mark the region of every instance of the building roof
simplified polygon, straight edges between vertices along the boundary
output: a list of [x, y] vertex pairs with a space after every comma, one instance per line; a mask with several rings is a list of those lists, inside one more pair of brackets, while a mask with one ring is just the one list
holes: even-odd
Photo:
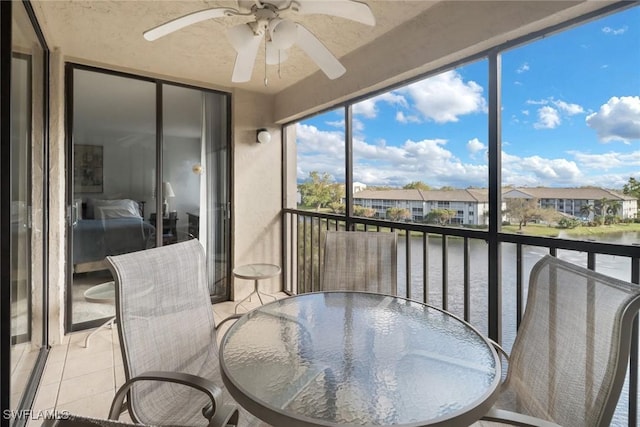
[[423, 201], [424, 199], [419, 190], [415, 189], [400, 189], [378, 190], [366, 189], [353, 194], [354, 199], [368, 199], [391, 200], [408, 200]]
[[526, 187], [518, 187], [505, 192], [503, 197], [509, 197], [509, 193], [514, 192], [523, 193], [537, 199], [564, 199], [597, 200], [605, 199], [612, 200], [635, 200], [636, 198], [632, 196], [626, 195], [610, 190], [594, 187], [565, 188], [537, 187], [530, 188]]
[[[354, 199], [396, 200], [415, 201], [438, 201], [461, 202], [488, 202], [488, 190], [484, 188], [470, 188], [471, 189], [435, 190], [399, 189], [380, 190], [367, 189], [354, 194]], [[635, 197], [618, 193], [614, 191], [595, 187], [565, 188], [537, 187], [532, 188], [526, 187], [504, 189], [503, 193], [504, 197], [527, 197], [541, 199], [557, 199], [592, 200], [597, 201], [602, 199], [613, 200], [636, 200]]]
[[406, 189], [374, 190], [367, 189], [354, 194], [354, 199], [400, 200], [421, 201], [479, 202], [488, 202], [488, 193], [487, 189], [466, 189], [444, 190], [428, 190]]

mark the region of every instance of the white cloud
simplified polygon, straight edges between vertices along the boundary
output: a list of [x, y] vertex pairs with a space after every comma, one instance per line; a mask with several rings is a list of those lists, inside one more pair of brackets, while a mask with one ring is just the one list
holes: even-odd
[[326, 124], [336, 128], [343, 129], [345, 128], [345, 121], [343, 118], [342, 120], [334, 121], [329, 121], [325, 122]]
[[387, 92], [372, 98], [378, 101], [382, 101], [386, 102], [391, 105], [399, 106], [404, 108], [408, 108], [408, 103], [405, 97], [393, 91]]
[[481, 151], [485, 151], [487, 147], [477, 138], [473, 138], [473, 139], [468, 141], [467, 144], [467, 150], [473, 155]]
[[361, 101], [357, 103], [353, 104], [353, 115], [360, 115], [370, 119], [375, 118], [379, 111], [377, 105], [378, 102], [385, 102], [391, 105], [407, 108], [408, 104], [404, 96], [398, 94], [393, 92], [387, 92], [377, 96]]
[[376, 102], [374, 98], [372, 98], [353, 104], [353, 108], [352, 110], [354, 115], [361, 115], [367, 118], [376, 118], [378, 110], [377, 111]]
[[542, 106], [538, 111], [538, 121], [534, 124], [534, 128], [539, 129], [553, 129], [557, 127], [561, 122], [558, 112], [555, 108], [548, 106]]
[[484, 88], [472, 81], [465, 82], [460, 74], [454, 71], [448, 71], [421, 81], [414, 83], [394, 92], [406, 95], [412, 100], [415, 107], [424, 119], [433, 121], [437, 123], [458, 122], [459, 116], [486, 111], [486, 102], [482, 94]]
[[628, 29], [627, 25], [616, 29], [606, 26], [602, 28], [602, 32], [609, 35], [620, 35], [625, 33]]
[[419, 123], [421, 122], [420, 118], [414, 115], [406, 115], [401, 111], [397, 111], [396, 114], [396, 121], [397, 121], [404, 124], [411, 123]]
[[569, 115], [574, 115], [584, 113], [584, 111], [583, 107], [577, 104], [570, 103], [560, 100], [557, 101], [553, 101], [554, 105], [555, 105], [561, 110], [565, 113]]
[[[525, 104], [541, 106], [537, 111], [538, 120], [534, 125], [534, 129], [553, 129], [559, 126], [562, 121], [562, 116], [571, 116], [585, 113], [584, 108], [578, 104], [568, 102], [561, 100], [557, 100], [552, 97], [546, 99], [536, 100], [527, 100]], [[526, 115], [530, 114], [527, 109], [521, 112]]]
[[571, 154], [578, 163], [584, 168], [596, 171], [606, 171], [618, 168], [629, 167], [640, 167], [640, 151], [638, 151], [627, 153], [613, 152], [592, 154], [575, 151], [569, 151], [568, 154]]
[[598, 112], [590, 114], [586, 117], [586, 122], [588, 126], [595, 130], [600, 140], [604, 142], [620, 141], [627, 143], [633, 140], [640, 140], [640, 96], [611, 97], [607, 103], [602, 105]]
[[[382, 140], [371, 143], [357, 136], [354, 140], [354, 179], [369, 185], [384, 185], [401, 186], [413, 181], [423, 181], [435, 187], [448, 186], [463, 188], [470, 186], [488, 186], [488, 166], [484, 157], [476, 163], [462, 161], [448, 146], [448, 141], [441, 139], [408, 140], [396, 146]], [[575, 151], [567, 153], [567, 158], [550, 158], [535, 156], [522, 157], [502, 151], [502, 170], [503, 182], [523, 186], [573, 186], [594, 185], [620, 189], [632, 172], [640, 167], [640, 150], [634, 152], [594, 154]], [[340, 182], [344, 182], [344, 133], [337, 131], [322, 131], [310, 125], [297, 124], [297, 148], [298, 156], [297, 179], [305, 180], [311, 171], [327, 172]], [[487, 147], [477, 137], [467, 141], [466, 148], [471, 152], [480, 152]], [[502, 147], [510, 147], [509, 141], [505, 141]]]
[[354, 117], [352, 121], [352, 131], [357, 133], [361, 133], [364, 132], [365, 126], [363, 122], [357, 118]]
[[520, 74], [526, 72], [530, 70], [529, 64], [525, 62], [525, 63], [520, 66], [516, 71], [516, 72]]
[[333, 176], [336, 180], [344, 180], [344, 154], [345, 149], [344, 136], [344, 132], [340, 131], [328, 131], [320, 130], [313, 126], [299, 123], [296, 128], [296, 134], [297, 152], [300, 160], [297, 165], [297, 180], [305, 180], [311, 171], [317, 171], [326, 172]]
[[522, 157], [511, 155], [503, 151], [502, 156], [502, 167], [503, 182], [508, 182], [517, 185], [575, 185], [582, 180], [582, 174], [579, 167], [575, 162], [564, 159], [549, 159], [538, 156]]

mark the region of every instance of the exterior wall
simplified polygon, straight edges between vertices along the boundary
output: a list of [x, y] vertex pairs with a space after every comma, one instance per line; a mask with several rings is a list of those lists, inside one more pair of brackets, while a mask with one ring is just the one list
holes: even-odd
[[488, 210], [488, 203], [484, 202], [440, 201], [404, 200], [374, 199], [362, 198], [354, 198], [354, 204], [369, 208], [375, 209], [377, 218], [386, 218], [386, 210], [391, 207], [407, 209], [412, 213], [412, 221], [421, 222], [434, 209], [450, 209], [454, 210], [458, 213], [451, 221], [452, 224], [486, 225], [486, 217]]
[[[584, 215], [581, 211], [583, 206], [589, 205], [594, 206], [597, 208], [600, 204], [599, 200], [593, 199], [575, 199], [553, 198], [543, 198], [538, 200], [538, 206], [542, 208], [550, 208], [560, 212], [580, 218], [584, 217]], [[631, 219], [636, 218], [637, 212], [637, 200], [620, 200], [621, 208], [618, 214], [622, 219]], [[587, 218], [588, 220], [592, 220], [598, 213], [590, 212]]]
[[[239, 90], [232, 94], [233, 161], [232, 238], [233, 267], [249, 263], [272, 263], [282, 266], [281, 253], [281, 215], [282, 193], [281, 174], [282, 168], [281, 129], [272, 123], [272, 97]], [[252, 281], [233, 278], [232, 298], [239, 301], [250, 293], [254, 286]], [[282, 277], [278, 277], [260, 282], [260, 289], [268, 293], [273, 293], [282, 290]], [[262, 144], [256, 142], [256, 132], [257, 128], [267, 128], [272, 137], [270, 143]]]
[[65, 130], [64, 95], [64, 59], [62, 53], [57, 49], [52, 51], [50, 65], [51, 70], [50, 87], [50, 121], [49, 135], [50, 151], [49, 178], [50, 182], [49, 235], [49, 278], [49, 343], [53, 345], [61, 343], [64, 335], [64, 301], [66, 277], [66, 242], [65, 209], [66, 180], [65, 161]]

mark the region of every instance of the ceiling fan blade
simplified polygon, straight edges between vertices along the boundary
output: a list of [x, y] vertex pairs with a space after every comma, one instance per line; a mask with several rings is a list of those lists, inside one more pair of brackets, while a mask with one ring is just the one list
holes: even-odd
[[208, 19], [212, 19], [226, 16], [230, 16], [240, 13], [236, 10], [227, 8], [216, 8], [212, 9], [208, 9], [192, 13], [172, 20], [148, 30], [143, 33], [144, 38], [149, 41], [153, 41], [159, 38], [188, 26]]
[[312, 0], [299, 0], [295, 2], [298, 6], [298, 12], [301, 14], [322, 14], [339, 17], [362, 23], [371, 26], [375, 26], [375, 18], [368, 4], [359, 1], [351, 0], [328, 0], [324, 1]]
[[263, 37], [262, 35], [255, 35], [252, 29], [246, 24], [241, 24], [236, 26], [229, 28], [227, 34], [232, 45], [237, 52], [232, 77], [232, 82], [245, 82], [250, 81], [255, 61], [260, 43]]
[[287, 60], [288, 56], [287, 50], [282, 49], [278, 49], [272, 42], [267, 42], [266, 49], [266, 63], [269, 65], [276, 65], [281, 64]]
[[336, 58], [322, 43], [319, 39], [308, 30], [300, 24], [296, 23], [298, 31], [296, 44], [309, 55], [327, 76], [330, 79], [336, 79], [347, 71], [344, 67]]

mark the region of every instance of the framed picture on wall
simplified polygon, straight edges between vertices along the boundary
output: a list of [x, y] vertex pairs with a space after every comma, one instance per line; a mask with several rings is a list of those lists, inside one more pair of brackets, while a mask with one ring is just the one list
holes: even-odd
[[103, 193], [103, 147], [98, 145], [88, 145], [74, 144], [74, 191], [77, 193]]

